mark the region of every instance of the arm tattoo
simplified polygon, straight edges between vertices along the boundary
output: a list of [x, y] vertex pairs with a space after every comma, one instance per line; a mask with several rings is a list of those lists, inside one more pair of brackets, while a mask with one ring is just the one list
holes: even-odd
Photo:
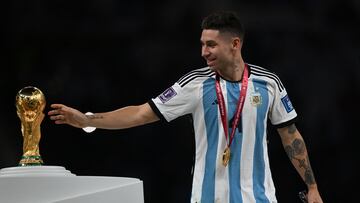
[[288, 126], [288, 133], [291, 134], [295, 133], [297, 129], [295, 125], [296, 124], [290, 124], [292, 125]]
[[295, 154], [293, 148], [289, 145], [287, 146], [285, 146], [285, 150], [287, 154], [290, 159], [291, 160], [295, 158]]
[[308, 166], [306, 170], [304, 175], [305, 179], [305, 183], [311, 185], [311, 184], [315, 184], [315, 180], [313, 172], [309, 162], [308, 156], [307, 158]]
[[305, 144], [303, 140], [297, 138], [295, 139], [294, 140], [291, 145], [295, 152], [295, 155], [300, 155], [304, 154], [305, 150]]
[[[296, 160], [298, 163], [298, 167], [304, 169], [304, 180], [306, 184], [310, 185], [315, 183], [315, 180], [313, 172], [311, 168], [310, 162], [308, 156], [306, 155], [305, 158], [301, 158], [305, 155], [306, 149], [304, 141], [301, 139], [297, 138], [293, 140], [291, 144], [284, 147], [285, 150], [287, 154], [291, 161], [292, 161]], [[300, 158], [296, 157], [300, 156]]]
[[100, 115], [94, 115], [96, 114], [92, 115], [86, 115], [87, 118], [92, 119], [101, 119], [104, 117]]

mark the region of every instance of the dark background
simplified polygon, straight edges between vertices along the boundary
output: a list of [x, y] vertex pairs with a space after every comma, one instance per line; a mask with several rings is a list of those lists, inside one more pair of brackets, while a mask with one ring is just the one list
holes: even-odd
[[[320, 0], [287, 1], [283, 0], [221, 1], [208, 0], [200, 1], [131, 1], [101, 0], [79, 1], [14, 0], [2, 5], [2, 46], [0, 82], [1, 87], [0, 102], [0, 168], [16, 166], [22, 154], [22, 139], [19, 120], [16, 115], [15, 102], [16, 93], [25, 86], [36, 86], [44, 92], [47, 100], [46, 113], [51, 103], [64, 103], [85, 112], [99, 112], [112, 110], [123, 106], [141, 104], [158, 95], [188, 71], [206, 66], [200, 55], [200, 24], [203, 17], [216, 10], [233, 10], [238, 12], [246, 28], [246, 34], [243, 55], [245, 61], [268, 68], [280, 76], [299, 115], [298, 128], [302, 133], [306, 143], [312, 165], [324, 202], [355, 202], [358, 196], [358, 149], [358, 123], [360, 87], [360, 30], [360, 0]], [[55, 125], [46, 117], [41, 125], [42, 133], [40, 151], [46, 165], [63, 166], [76, 175], [136, 177], [143, 180], [145, 202], [189, 202], [192, 180], [191, 171], [193, 163], [194, 145], [192, 126], [188, 117], [184, 116], [170, 123], [161, 122], [125, 130], [98, 130], [88, 135], [80, 129]], [[269, 151], [271, 165], [279, 202], [298, 202], [297, 192], [306, 188], [285, 154], [278, 136], [271, 127], [269, 133]]]

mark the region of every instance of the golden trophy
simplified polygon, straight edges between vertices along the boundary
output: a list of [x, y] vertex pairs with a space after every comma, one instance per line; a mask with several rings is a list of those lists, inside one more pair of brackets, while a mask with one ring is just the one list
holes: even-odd
[[21, 130], [23, 138], [23, 154], [21, 159], [18, 166], [38, 166], [43, 164], [43, 161], [40, 155], [39, 150], [39, 142], [41, 137], [40, 126], [45, 116], [43, 112], [46, 102], [44, 94], [36, 87], [29, 86], [25, 87], [18, 92], [16, 96], [16, 104], [17, 114], [20, 119], [21, 123]]

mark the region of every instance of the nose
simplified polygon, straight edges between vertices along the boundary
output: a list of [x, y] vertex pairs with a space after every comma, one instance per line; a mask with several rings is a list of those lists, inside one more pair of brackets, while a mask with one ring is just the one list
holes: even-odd
[[210, 55], [210, 53], [207, 47], [205, 45], [204, 47], [203, 45], [202, 50], [201, 56], [205, 58]]

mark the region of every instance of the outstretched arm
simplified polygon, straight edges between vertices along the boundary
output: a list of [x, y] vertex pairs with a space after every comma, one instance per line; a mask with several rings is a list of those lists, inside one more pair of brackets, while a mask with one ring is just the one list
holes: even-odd
[[86, 115], [76, 109], [66, 106], [62, 104], [53, 104], [50, 106], [54, 109], [50, 111], [49, 110], [48, 114], [51, 120], [54, 120], [56, 124], [68, 124], [78, 128], [82, 128], [90, 126], [98, 128], [107, 129], [121, 129], [134, 127], [157, 121], [159, 119], [153, 111], [148, 103], [136, 106], [129, 106], [118, 109], [113, 111], [101, 113], [96, 113], [93, 115]]
[[293, 165], [304, 181], [308, 188], [308, 194], [307, 198], [309, 203], [321, 203], [323, 202], [319, 193], [317, 186], [312, 169], [310, 163], [305, 143], [300, 133], [294, 124], [283, 128], [279, 128], [278, 131], [281, 137], [282, 143], [287, 154], [291, 161]]

